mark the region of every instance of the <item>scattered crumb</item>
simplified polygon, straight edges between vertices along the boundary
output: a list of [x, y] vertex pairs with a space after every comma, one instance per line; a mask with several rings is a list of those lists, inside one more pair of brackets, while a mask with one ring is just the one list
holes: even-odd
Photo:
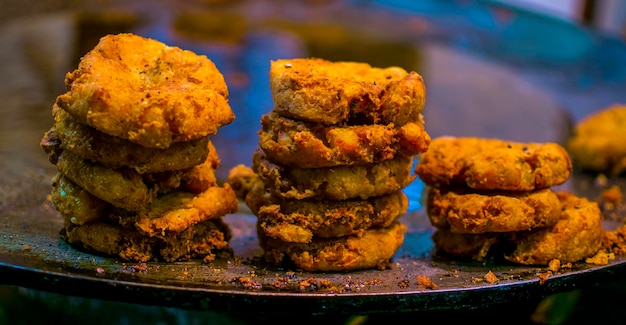
[[620, 255], [626, 253], [626, 226], [622, 226], [613, 231], [605, 231], [605, 237], [603, 243], [604, 248], [616, 255]]
[[312, 277], [311, 277], [304, 280], [300, 281], [299, 285], [299, 289], [301, 290], [305, 290], [312, 291], [316, 289], [317, 289], [317, 283], [318, 283], [316, 279]]
[[540, 283], [541, 285], [545, 283], [547, 280], [552, 274], [552, 272], [548, 271], [546, 272], [538, 272], [537, 275], [538, 279], [539, 277]]
[[331, 288], [333, 286], [331, 281], [324, 279], [322, 279], [318, 282], [320, 283], [320, 287], [325, 288]]
[[602, 173], [598, 174], [594, 181], [595, 185], [598, 186], [606, 186], [608, 183], [608, 179], [606, 175]]
[[597, 254], [592, 257], [585, 259], [585, 262], [589, 264], [603, 265], [607, 265], [610, 261], [615, 259], [615, 254], [613, 253], [608, 252], [604, 251], [599, 251]]
[[437, 284], [435, 282], [434, 283], [430, 277], [423, 275], [419, 275], [417, 276], [416, 277], [417, 281], [417, 285], [421, 286], [427, 289], [435, 289], [437, 288]]
[[561, 267], [561, 263], [559, 259], [552, 259], [548, 264], [548, 270], [553, 272], [557, 272], [559, 271]]
[[495, 283], [497, 283], [499, 280], [497, 276], [491, 271], [489, 271], [484, 277], [485, 281], [492, 284]]
[[619, 186], [613, 185], [601, 191], [601, 199], [603, 203], [603, 207], [608, 210], [612, 210], [622, 203], [623, 198], [623, 194]]
[[206, 255], [203, 259], [204, 264], [205, 263], [209, 263], [215, 261], [216, 257], [216, 255], [214, 254], [210, 254]]
[[252, 280], [251, 278], [247, 277], [239, 277], [232, 280], [231, 283], [236, 283], [234, 284], [240, 285], [247, 289], [261, 289], [262, 287], [261, 283]]
[[403, 280], [398, 283], [398, 287], [403, 288], [408, 288], [410, 284], [409, 280], [405, 280], [407, 279]]

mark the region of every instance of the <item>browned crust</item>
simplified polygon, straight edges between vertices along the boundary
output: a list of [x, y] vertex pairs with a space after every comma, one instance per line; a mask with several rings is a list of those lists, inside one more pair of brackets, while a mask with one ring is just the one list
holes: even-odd
[[408, 72], [399, 67], [375, 68], [365, 63], [349, 62], [334, 62], [313, 58], [309, 59], [298, 58], [271, 61], [270, 70], [270, 85], [276, 112], [284, 116], [300, 120], [330, 125], [344, 123], [348, 123], [352, 120], [369, 123], [402, 125], [417, 121], [425, 103], [426, 90], [422, 77], [414, 72]]
[[118, 209], [111, 214], [112, 218], [122, 225], [135, 227], [142, 235], [163, 237], [180, 232], [195, 224], [208, 220], [218, 218], [237, 211], [238, 201], [234, 192], [227, 183], [222, 186], [213, 186], [198, 194], [180, 191], [168, 193], [160, 196], [142, 212], [136, 213]]
[[602, 249], [602, 243], [606, 233], [601, 223], [602, 215], [596, 203], [568, 192], [561, 191], [556, 192], [561, 202], [561, 217], [557, 223], [549, 227], [537, 228], [526, 231], [502, 233], [467, 234], [453, 233], [446, 229], [438, 229], [432, 237], [437, 250], [461, 258], [482, 261], [489, 257], [503, 257], [511, 262], [526, 265], [547, 265], [553, 260], [558, 260], [562, 263], [574, 263], [593, 256]]
[[288, 242], [310, 242], [314, 237], [325, 238], [335, 238], [353, 235], [362, 236], [367, 229], [386, 227], [406, 212], [408, 207], [408, 200], [405, 194], [399, 191], [389, 195], [363, 200], [344, 200], [340, 201], [298, 200], [283, 199], [271, 195], [261, 186], [257, 186], [246, 195], [245, 201], [252, 211], [258, 218], [259, 227], [268, 237], [275, 238]]
[[343, 200], [355, 198], [367, 199], [367, 198], [391, 194], [409, 185], [415, 178], [412, 172], [412, 157], [401, 156], [375, 164], [352, 166], [343, 166], [323, 168], [293, 168], [272, 163], [266, 158], [262, 151], [258, 150], [253, 154], [253, 164], [252, 168], [263, 182], [268, 191], [277, 196], [285, 198], [301, 200], [302, 199], [313, 198], [333, 200]]
[[142, 210], [155, 199], [157, 195], [177, 190], [188, 191], [194, 193], [199, 193], [217, 184], [215, 169], [219, 164], [219, 160], [211, 143], [209, 145], [211, 152], [203, 163], [186, 169], [147, 174], [139, 174], [135, 169], [127, 168], [113, 169], [84, 159], [68, 151], [64, 150], [53, 128], [42, 138], [41, 145], [49, 156], [49, 160], [55, 164], [59, 172], [76, 184], [93, 195], [115, 206], [123, 209], [137, 212]]
[[215, 259], [215, 253], [222, 251], [229, 251], [228, 242], [231, 237], [231, 232], [227, 225], [220, 219], [213, 219], [194, 225], [179, 233], [166, 237], [151, 237], [145, 236], [132, 229], [109, 223], [103, 222], [88, 223], [80, 226], [70, 225], [64, 229], [64, 238], [73, 246], [107, 255], [117, 256], [125, 260], [139, 262], [147, 262], [153, 260], [163, 260], [167, 262], [182, 261], [192, 258], [203, 258], [207, 260]]
[[436, 230], [431, 237], [435, 245], [437, 253], [445, 253], [464, 260], [472, 260], [481, 262], [486, 260], [490, 255], [491, 248], [500, 242], [499, 234], [488, 233], [486, 234], [475, 234], [453, 233], [446, 228], [436, 229]]
[[601, 225], [602, 215], [597, 203], [571, 193], [560, 191], [558, 195], [562, 203], [562, 211], [561, 218], [554, 226], [527, 232], [519, 232], [511, 235], [509, 239], [516, 243], [516, 249], [504, 257], [509, 261], [521, 264], [532, 265], [545, 265], [554, 259], [559, 259], [561, 263], [576, 262], [596, 254], [601, 248], [605, 231]]
[[347, 165], [359, 165], [377, 163], [400, 156], [413, 156], [427, 151], [430, 141], [430, 137], [425, 130], [421, 122], [410, 122], [396, 129], [393, 124], [383, 125], [332, 126], [326, 126], [288, 119], [280, 116], [273, 111], [262, 116], [261, 123], [262, 127], [259, 133], [259, 146], [272, 161], [284, 165], [301, 168], [317, 168]]
[[177, 142], [165, 149], [145, 147], [118, 137], [111, 136], [80, 123], [65, 111], [54, 105], [53, 114], [55, 121], [54, 127], [57, 135], [62, 142], [63, 148], [82, 158], [113, 168], [127, 167], [135, 169], [140, 174], [186, 169], [204, 162], [209, 154], [210, 149], [214, 149], [208, 137], [204, 137], [186, 142]]
[[236, 212], [238, 207], [238, 201], [233, 191], [227, 183], [223, 187], [215, 186], [211, 187], [198, 194], [180, 191], [160, 195], [141, 212], [134, 212], [118, 208], [95, 196], [69, 180], [59, 173], [53, 179], [52, 201], [55, 207], [65, 218], [65, 226], [73, 225], [77, 226], [105, 220], [111, 220], [128, 228], [133, 228], [143, 236], [154, 237], [164, 237], [179, 233], [192, 226], [207, 220], [219, 218], [227, 214]]
[[568, 153], [563, 147], [555, 143], [521, 143], [497, 139], [473, 138], [440, 137], [432, 141], [427, 152], [421, 155], [420, 161], [416, 167], [415, 172], [427, 185], [441, 187], [458, 184], [479, 190], [503, 190], [526, 191], [560, 185], [569, 179], [572, 169], [572, 163]]
[[513, 193], [493, 192], [475, 193], [464, 190], [448, 190], [437, 188], [429, 188], [427, 196], [427, 213], [434, 227], [449, 229], [451, 233], [467, 233], [474, 234], [496, 232], [509, 232], [527, 230], [543, 227], [551, 226], [557, 223], [561, 217], [561, 203], [556, 193], [550, 189], [544, 189], [527, 192], [517, 192]]
[[259, 230], [259, 242], [264, 251], [264, 258], [268, 263], [279, 265], [294, 264], [297, 268], [307, 271], [349, 271], [361, 269], [386, 268], [396, 251], [403, 244], [406, 225], [395, 221], [390, 227], [367, 230], [361, 237], [351, 236], [333, 239], [315, 239], [308, 243], [289, 243], [265, 236], [263, 232]]
[[131, 34], [105, 35], [94, 48], [82, 57], [77, 69], [67, 74], [65, 80], [67, 92], [57, 97], [56, 104], [82, 123], [90, 126], [104, 133], [131, 141], [146, 147], [157, 148], [167, 148], [173, 143], [201, 138], [215, 133], [219, 127], [231, 123], [235, 117], [227, 101], [228, 91], [222, 75], [213, 62], [205, 56], [175, 47], [168, 46], [158, 41]]

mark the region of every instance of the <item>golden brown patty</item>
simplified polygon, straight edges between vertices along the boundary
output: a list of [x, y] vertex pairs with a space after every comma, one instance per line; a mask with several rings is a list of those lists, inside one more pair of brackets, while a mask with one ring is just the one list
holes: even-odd
[[430, 137], [425, 131], [422, 122], [411, 122], [397, 128], [392, 124], [384, 125], [380, 124], [370, 125], [344, 126], [323, 126], [319, 124], [307, 123], [282, 117], [274, 112], [262, 115], [259, 146], [272, 161], [283, 165], [301, 168], [317, 168], [347, 165], [360, 165], [381, 162], [399, 156], [413, 156], [426, 151], [430, 142]]
[[440, 229], [437, 229], [431, 237], [438, 253], [444, 253], [466, 260], [472, 260], [481, 262], [487, 259], [493, 246], [500, 242], [500, 236], [494, 233], [478, 234], [453, 233], [444, 227]]
[[223, 187], [215, 186], [211, 187], [198, 194], [180, 191], [160, 195], [141, 212], [133, 212], [117, 208], [91, 194], [58, 173], [53, 179], [52, 202], [60, 213], [65, 217], [65, 225], [80, 225], [109, 219], [127, 228], [133, 228], [145, 236], [153, 236], [162, 237], [181, 232], [194, 225], [210, 219], [219, 218], [227, 214], [237, 212], [238, 202], [234, 192], [227, 183]]
[[253, 169], [264, 183], [268, 191], [277, 196], [297, 200], [309, 198], [336, 200], [344, 200], [354, 198], [366, 199], [372, 197], [391, 194], [409, 185], [416, 178], [411, 173], [413, 158], [402, 156], [376, 164], [305, 169], [301, 168], [292, 168], [271, 163], [264, 155], [262, 151], [258, 150], [253, 154]]
[[271, 195], [261, 186], [257, 186], [249, 192], [245, 198], [246, 203], [258, 218], [259, 226], [266, 236], [288, 242], [294, 242], [309, 243], [314, 237], [325, 238], [343, 237], [351, 235], [362, 236], [367, 229], [386, 227], [408, 210], [408, 200], [405, 194], [400, 191], [384, 196], [363, 200], [322, 201], [314, 200], [298, 200], [282, 199]]
[[192, 258], [203, 258], [207, 260], [215, 259], [215, 252], [228, 250], [228, 242], [231, 236], [230, 229], [220, 218], [205, 221], [188, 228], [181, 232], [167, 237], [149, 237], [141, 234], [135, 230], [106, 222], [97, 222], [80, 225], [70, 225], [64, 229], [64, 235], [67, 241], [72, 245], [107, 255], [118, 256], [125, 260], [140, 262], [147, 262], [153, 260], [163, 260], [169, 262], [185, 260]]
[[605, 173], [611, 175], [618, 175], [626, 172], [626, 143], [622, 140], [626, 130], [626, 105], [613, 105], [587, 116], [579, 122], [578, 122], [572, 135], [567, 143], [567, 147], [574, 161], [578, 168], [585, 170]]
[[276, 112], [284, 116], [300, 120], [331, 125], [357, 120], [359, 123], [351, 124], [394, 124], [398, 126], [417, 121], [425, 103], [425, 86], [422, 77], [414, 72], [408, 72], [399, 67], [375, 68], [365, 63], [347, 62], [332, 62], [320, 59], [291, 59], [271, 61], [270, 69], [270, 85]]
[[289, 243], [276, 239], [270, 238], [264, 235], [263, 231], [259, 231], [259, 242], [264, 251], [264, 257], [267, 262], [275, 265], [294, 264], [297, 268], [307, 271], [345, 271], [376, 268], [383, 269], [387, 267], [391, 259], [403, 242], [406, 225], [395, 221], [391, 226], [385, 228], [366, 230], [362, 236], [350, 236], [333, 239], [323, 239], [315, 238], [309, 243]]
[[158, 196], [145, 210], [137, 213], [120, 209], [113, 211], [111, 217], [118, 223], [122, 225], [135, 228], [142, 234], [148, 236], [166, 237], [172, 234], [181, 232], [193, 225], [208, 220], [218, 218], [237, 211], [238, 203], [237, 196], [227, 183], [222, 186], [213, 186], [198, 194], [180, 191], [173, 192]]
[[82, 188], [99, 198], [117, 207], [133, 211], [141, 211], [156, 198], [158, 191], [157, 187], [151, 187], [145, 183], [140, 174], [133, 170], [120, 170], [108, 168], [98, 164], [91, 163], [64, 150], [59, 156], [56, 165], [59, 172]]
[[48, 154], [51, 162], [56, 165], [59, 172], [85, 190], [97, 197], [117, 207], [132, 211], [141, 211], [160, 193], [165, 193], [177, 190], [189, 191], [193, 193], [199, 193], [217, 184], [215, 176], [215, 169], [219, 163], [216, 154], [209, 154], [204, 163], [182, 170], [170, 171], [140, 175], [135, 169], [125, 168], [113, 169], [83, 159], [61, 148], [62, 143], [58, 141], [53, 130], [49, 130], [40, 143]]
[[433, 226], [440, 228], [447, 228], [453, 233], [469, 233], [474, 234], [494, 232], [506, 232], [519, 231], [555, 225], [561, 217], [561, 203], [556, 193], [549, 189], [545, 189], [526, 192], [514, 192], [510, 193], [494, 192], [475, 193], [464, 190], [448, 190], [433, 187], [428, 189], [427, 200], [427, 213]]
[[596, 203], [567, 192], [561, 192], [556, 192], [562, 204], [561, 218], [555, 225], [547, 227], [515, 232], [501, 233], [467, 234], [452, 233], [445, 229], [438, 229], [432, 237], [437, 250], [460, 258], [471, 259], [482, 261], [489, 255], [493, 255], [495, 251], [509, 261], [520, 264], [529, 265], [546, 265], [555, 258], [562, 263], [576, 262], [595, 255], [601, 248], [605, 232], [601, 224], [602, 216]]
[[562, 211], [561, 218], [554, 226], [527, 232], [519, 232], [511, 235], [511, 239], [516, 245], [515, 250], [504, 257], [508, 260], [519, 264], [536, 265], [544, 265], [554, 259], [558, 259], [562, 263], [575, 262], [594, 255], [600, 250], [605, 232], [601, 224], [602, 215], [597, 203], [567, 192], [557, 192], [562, 203]]
[[235, 117], [228, 103], [228, 89], [223, 77], [213, 62], [204, 56], [150, 39], [131, 34], [105, 35], [95, 47], [82, 58], [77, 69], [66, 75], [65, 83], [68, 91], [58, 97], [56, 102], [59, 107], [66, 110], [80, 122], [107, 134], [129, 140], [146, 147], [157, 148], [168, 148], [172, 143], [199, 139], [215, 133], [219, 127], [231, 123]]
[[55, 118], [54, 130], [61, 141], [64, 149], [76, 155], [111, 168], [129, 167], [134, 169], [141, 174], [184, 169], [203, 163], [211, 151], [216, 151], [208, 137], [204, 137], [186, 142], [178, 142], [165, 149], [144, 147], [135, 143], [103, 133], [80, 123], [65, 111], [55, 106], [52, 111]]
[[440, 137], [432, 141], [427, 152], [421, 155], [420, 161], [415, 170], [417, 174], [427, 185], [440, 187], [458, 184], [479, 190], [503, 190], [526, 191], [560, 185], [569, 179], [572, 169], [572, 163], [566, 149], [555, 143], [520, 143], [496, 139]]

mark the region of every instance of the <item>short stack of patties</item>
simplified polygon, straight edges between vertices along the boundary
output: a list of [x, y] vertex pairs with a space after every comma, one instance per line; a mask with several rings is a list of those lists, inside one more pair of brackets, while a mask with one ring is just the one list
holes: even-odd
[[59, 172], [53, 179], [51, 198], [53, 205], [64, 217], [63, 237], [72, 245], [107, 255], [118, 256], [125, 260], [143, 262], [154, 260], [174, 261], [192, 258], [214, 259], [217, 252], [229, 252], [228, 244], [231, 234], [222, 217], [237, 210], [237, 197], [228, 184], [219, 185], [214, 174], [220, 160], [209, 138], [222, 126], [231, 123], [235, 117], [228, 103], [228, 91], [222, 75], [208, 58], [132, 34], [104, 36], [94, 49], [82, 58], [77, 69], [67, 74], [65, 82], [68, 91], [58, 97], [52, 109], [54, 123], [40, 143]]
[[437, 229], [433, 236], [436, 249], [446, 254], [466, 259], [484, 261], [488, 258], [503, 258], [514, 263], [529, 265], [547, 265], [555, 259], [563, 263], [575, 262], [593, 255], [600, 249], [603, 235], [600, 212], [596, 203], [562, 190], [556, 191], [552, 188], [569, 180], [572, 170], [572, 162], [566, 150], [558, 143], [522, 143], [497, 139], [475, 138], [440, 137], [433, 140], [427, 153], [422, 155], [416, 167], [416, 174], [427, 184], [426, 211], [433, 226]]
[[271, 61], [270, 84], [275, 108], [261, 118], [259, 148], [253, 155], [252, 171], [258, 176], [259, 186], [253, 186], [245, 201], [258, 218], [259, 238], [266, 262], [278, 265], [291, 265], [307, 271], [341, 271], [372, 268], [384, 269], [403, 242], [406, 226], [396, 220], [407, 211], [408, 201], [402, 190], [415, 179], [412, 170], [413, 157], [427, 150], [431, 138], [425, 131], [421, 113], [425, 102], [425, 85], [420, 75], [397, 67], [375, 68], [365, 63], [349, 62], [332, 62], [320, 59], [299, 58]]

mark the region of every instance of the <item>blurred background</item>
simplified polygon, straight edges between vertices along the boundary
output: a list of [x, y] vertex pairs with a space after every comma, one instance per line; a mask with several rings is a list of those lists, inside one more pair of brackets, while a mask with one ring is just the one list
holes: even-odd
[[[254, 1], [232, 0], [162, 1], [34, 1], [0, 0], [0, 99], [0, 153], [3, 158], [0, 167], [6, 171], [31, 168], [46, 176], [54, 171], [37, 145], [42, 134], [52, 123], [48, 109], [56, 96], [64, 91], [63, 77], [104, 34], [131, 31], [210, 56], [224, 74], [231, 91], [231, 103], [238, 119], [217, 136], [222, 165], [247, 164], [256, 145], [256, 131], [261, 114], [272, 108], [267, 77], [270, 59], [311, 56], [329, 59], [363, 61], [378, 66], [398, 65], [423, 74], [428, 88], [425, 118], [430, 136], [453, 135], [495, 136], [522, 141], [564, 141], [576, 121], [593, 112], [615, 103], [626, 103], [626, 1], [614, 0], [503, 0], [499, 1], [445, 0], [360, 0]], [[0, 286], [0, 324], [40, 324], [55, 323], [78, 324], [223, 324], [290, 323], [302, 321], [244, 312], [199, 311], [76, 297], [9, 285]], [[546, 297], [540, 302], [466, 311], [360, 315], [314, 315], [311, 319], [333, 324], [373, 324], [389, 322], [479, 321], [483, 323], [546, 324], [626, 323], [626, 311], [617, 303], [626, 298], [626, 281], [599, 282], [596, 286]], [[0, 202], [19, 201], [20, 194], [6, 189], [22, 181], [18, 173], [3, 173]], [[224, 180], [229, 168], [223, 167], [218, 176]]]

